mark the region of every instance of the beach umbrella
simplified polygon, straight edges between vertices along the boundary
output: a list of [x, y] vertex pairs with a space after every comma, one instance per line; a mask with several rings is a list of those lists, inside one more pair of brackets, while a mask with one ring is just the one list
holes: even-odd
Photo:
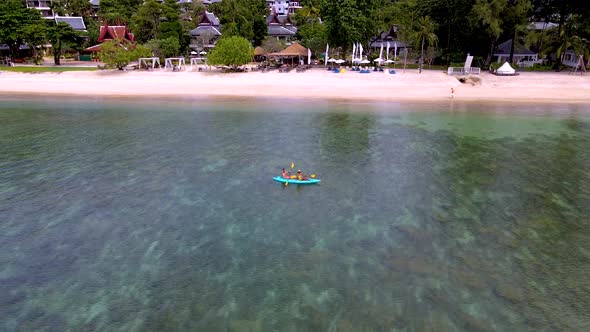
[[361, 64], [369, 64], [370, 62], [370, 61], [365, 59], [365, 60], [360, 61]]
[[332, 63], [336, 61], [335, 59], [331, 58], [330, 58], [326, 61]]
[[335, 63], [340, 64], [344, 63], [346, 61], [342, 59], [338, 59], [334, 61]]
[[204, 51], [202, 51], [198, 54], [202, 55], [206, 55], [208, 53]]
[[198, 53], [194, 51], [191, 51], [190, 54], [193, 55], [197, 55]]
[[380, 62], [379, 63], [383, 62], [383, 59], [382, 58], [378, 58], [372, 61], [376, 62]]
[[389, 64], [394, 63], [396, 62], [393, 60], [386, 60], [385, 63]]

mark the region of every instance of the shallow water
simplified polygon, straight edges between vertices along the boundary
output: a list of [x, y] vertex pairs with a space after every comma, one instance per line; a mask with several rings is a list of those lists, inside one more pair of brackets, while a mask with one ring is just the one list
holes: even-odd
[[[589, 330], [590, 322], [590, 106], [523, 105], [298, 103], [290, 100], [167, 102], [66, 101], [54, 99], [31, 101], [5, 100], [0, 104], [0, 330], [47, 331], [82, 330], [132, 331], [136, 330], [247, 331], [480, 331], [493, 330], [520, 331]], [[271, 179], [290, 163], [323, 179], [317, 186], [282, 186]]]

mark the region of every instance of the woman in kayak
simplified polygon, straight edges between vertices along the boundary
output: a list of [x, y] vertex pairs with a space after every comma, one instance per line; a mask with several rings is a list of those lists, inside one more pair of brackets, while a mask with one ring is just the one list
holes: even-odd
[[299, 171], [298, 169], [297, 174], [297, 180], [309, 180], [309, 178], [303, 175], [300, 169]]
[[281, 174], [282, 178], [288, 179], [289, 178], [290, 178], [289, 172], [287, 171], [283, 168], [282, 171], [282, 176]]

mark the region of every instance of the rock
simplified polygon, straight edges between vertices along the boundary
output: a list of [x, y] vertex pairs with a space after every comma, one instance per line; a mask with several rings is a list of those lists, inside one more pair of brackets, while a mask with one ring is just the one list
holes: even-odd
[[431, 233], [427, 231], [418, 228], [414, 226], [408, 225], [399, 225], [401, 226], [396, 226], [396, 229], [411, 239], [415, 241], [423, 243], [425, 242], [429, 243], [432, 242], [433, 237]]
[[461, 326], [467, 331], [477, 332], [482, 331], [491, 331], [492, 329], [488, 324], [481, 320], [471, 315], [461, 312], [456, 314], [457, 319], [458, 319]]
[[462, 269], [457, 270], [451, 270], [451, 273], [456, 280], [461, 284], [474, 289], [482, 289], [486, 288], [486, 284], [479, 276], [472, 272]]
[[399, 256], [390, 256], [385, 259], [387, 266], [398, 271], [404, 272], [408, 272], [416, 274], [428, 276], [429, 275], [435, 275], [439, 273], [439, 270], [435, 268], [432, 264], [426, 261], [421, 258], [411, 258]]
[[257, 320], [256, 321], [244, 320], [234, 320], [230, 322], [230, 331], [252, 332], [258, 332], [262, 331], [262, 326], [261, 321]]
[[494, 289], [494, 293], [498, 296], [503, 298], [513, 303], [518, 303], [524, 301], [524, 295], [521, 289], [514, 286], [506, 283], [502, 283], [497, 285]]

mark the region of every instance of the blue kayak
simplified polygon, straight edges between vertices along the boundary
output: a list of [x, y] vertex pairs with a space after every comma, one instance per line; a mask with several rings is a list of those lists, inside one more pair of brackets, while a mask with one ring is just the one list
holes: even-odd
[[320, 182], [322, 180], [316, 179], [303, 180], [291, 179], [287, 179], [280, 176], [278, 176], [273, 178], [274, 180], [282, 183], [299, 184], [315, 184]]

